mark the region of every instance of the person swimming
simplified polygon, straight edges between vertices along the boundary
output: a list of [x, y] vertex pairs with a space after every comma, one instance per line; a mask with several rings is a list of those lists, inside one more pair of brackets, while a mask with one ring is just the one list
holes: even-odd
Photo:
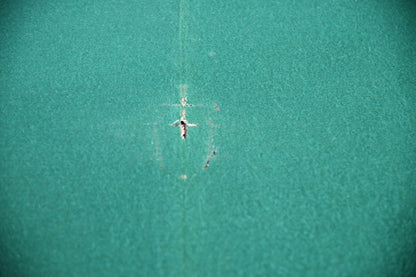
[[188, 135], [188, 127], [196, 127], [200, 125], [198, 124], [188, 123], [187, 120], [183, 117], [182, 116], [181, 120], [178, 120], [171, 124], [171, 125], [176, 127], [180, 127], [181, 133], [181, 137], [182, 139], [186, 139]]

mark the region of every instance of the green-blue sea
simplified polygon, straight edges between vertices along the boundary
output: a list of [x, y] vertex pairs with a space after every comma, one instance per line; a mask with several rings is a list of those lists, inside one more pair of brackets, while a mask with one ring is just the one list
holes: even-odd
[[416, 6], [414, 1], [332, 0], [267, 1], [171, 0], [114, 1], [106, 0], [5, 1], [0, 5], [0, 276], [414, 276], [416, 252]]

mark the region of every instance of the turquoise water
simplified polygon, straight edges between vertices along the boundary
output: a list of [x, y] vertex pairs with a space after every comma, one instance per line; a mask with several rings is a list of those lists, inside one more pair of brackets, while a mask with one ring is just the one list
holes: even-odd
[[[22, 1], [1, 3], [0, 78], [1, 131], [0, 210], [0, 272], [6, 276], [91, 276], [95, 275], [252, 276], [411, 276], [415, 271], [415, 146], [415, 5], [409, 1], [394, 4], [371, 1], [254, 1], [53, 1], [39, 4]], [[187, 120], [200, 126], [189, 128], [188, 139], [181, 139], [179, 127], [169, 125], [181, 118], [181, 95], [181, 86], [186, 86], [187, 103], [201, 106], [186, 107]]]

